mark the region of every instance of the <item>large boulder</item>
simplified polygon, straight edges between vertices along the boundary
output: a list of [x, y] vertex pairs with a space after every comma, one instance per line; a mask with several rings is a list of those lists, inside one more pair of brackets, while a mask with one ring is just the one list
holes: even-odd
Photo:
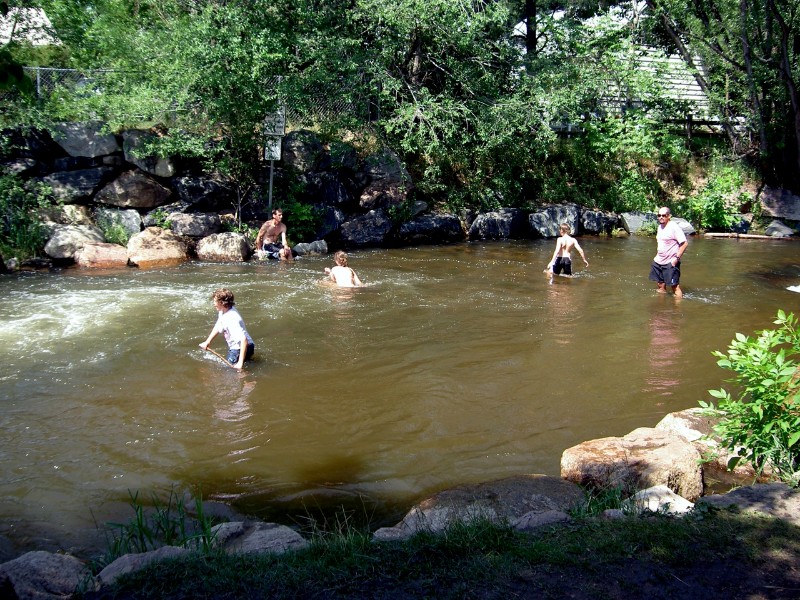
[[497, 240], [526, 237], [528, 230], [526, 214], [523, 210], [512, 208], [503, 208], [499, 210], [479, 214], [471, 224], [468, 235], [470, 240]]
[[307, 243], [300, 243], [291, 248], [293, 252], [296, 256], [316, 255], [324, 255], [328, 254], [328, 247], [325, 240], [317, 240]]
[[402, 224], [395, 237], [397, 242], [404, 245], [431, 244], [461, 242], [466, 239], [467, 234], [460, 219], [454, 215], [422, 215]]
[[80, 585], [91, 578], [91, 570], [76, 557], [64, 554], [57, 554], [41, 551], [33, 551], [0, 565], [0, 597], [17, 600], [31, 600], [64, 599], [73, 597]]
[[171, 224], [172, 231], [179, 235], [198, 238], [205, 237], [218, 233], [222, 230], [222, 223], [218, 214], [214, 213], [169, 213], [167, 217]]
[[784, 189], [778, 189], [765, 186], [759, 197], [763, 213], [768, 216], [780, 219], [786, 219], [794, 221], [800, 221], [800, 196], [795, 195], [789, 191]]
[[73, 254], [75, 262], [79, 267], [88, 268], [120, 268], [128, 265], [128, 252], [126, 247], [117, 244], [92, 242], [85, 244]]
[[160, 177], [172, 177], [176, 171], [173, 161], [169, 158], [165, 158], [149, 155], [142, 149], [144, 145], [155, 138], [155, 134], [148, 131], [136, 130], [126, 130], [123, 134], [123, 149], [125, 160], [135, 165], [147, 173]]
[[98, 228], [94, 226], [84, 225], [54, 225], [51, 236], [47, 242], [44, 249], [46, 254], [52, 258], [61, 259], [72, 259], [76, 251], [83, 247], [86, 243], [105, 241], [102, 231]]
[[581, 224], [581, 231], [586, 234], [596, 235], [605, 234], [611, 234], [613, 230], [619, 226], [620, 219], [618, 215], [597, 210], [590, 210], [586, 209], [581, 212], [580, 222]]
[[659, 485], [666, 485], [677, 494], [690, 501], [694, 501], [703, 494], [702, 474], [699, 464], [701, 455], [691, 442], [668, 432], [651, 428], [639, 428], [622, 437], [610, 437], [583, 442], [564, 451], [561, 460], [561, 477], [583, 486], [604, 489], [617, 487], [626, 490], [641, 489]]
[[133, 209], [122, 209], [110, 208], [99, 206], [94, 210], [94, 220], [100, 226], [106, 228], [116, 226], [122, 227], [129, 236], [138, 233], [142, 230], [142, 219], [140, 213]]
[[304, 196], [311, 202], [318, 205], [335, 206], [348, 206], [353, 200], [351, 195], [344, 184], [336, 173], [325, 172], [323, 173], [306, 173], [301, 176], [301, 179], [305, 184]]
[[414, 186], [411, 177], [400, 158], [390, 150], [385, 148], [380, 151], [367, 157], [362, 172], [367, 180], [367, 184], [362, 191], [358, 201], [362, 209], [367, 210], [397, 206], [405, 202]]
[[[440, 532], [456, 522], [468, 522], [478, 519], [486, 519], [497, 522], [505, 521], [513, 525], [522, 522], [524, 528], [529, 528], [533, 515], [555, 511], [564, 513], [580, 504], [584, 499], [584, 492], [579, 486], [563, 480], [542, 475], [523, 475], [480, 484], [460, 486], [436, 494], [415, 505], [396, 526], [376, 530], [373, 538], [379, 541], [404, 540], [420, 531]], [[548, 515], [548, 521], [562, 520]]]
[[288, 133], [282, 140], [282, 161], [285, 166], [292, 169], [297, 172], [301, 172], [316, 171], [324, 155], [324, 150], [322, 142], [314, 132], [307, 130], [298, 130]]
[[287, 526], [257, 521], [247, 521], [243, 522], [232, 522], [220, 524], [211, 529], [215, 545], [222, 548], [228, 554], [259, 554], [263, 553], [280, 554], [290, 551], [307, 548], [309, 544], [302, 536]]
[[170, 196], [171, 191], [140, 170], [126, 171], [98, 192], [95, 198], [98, 203], [128, 208], [141, 208], [148, 209], [157, 207], [166, 203]]
[[97, 167], [88, 169], [53, 173], [42, 178], [42, 182], [51, 188], [55, 199], [67, 204], [78, 203], [90, 200], [95, 194], [113, 175], [115, 171], [112, 167]]
[[129, 239], [127, 247], [129, 263], [141, 267], [150, 267], [173, 266], [189, 260], [189, 245], [185, 239], [170, 231], [165, 230], [159, 227], [149, 227]]
[[560, 233], [559, 228], [562, 223], [567, 223], [574, 234], [579, 234], [580, 218], [580, 207], [575, 204], [559, 204], [544, 208], [529, 215], [529, 223], [534, 237], [541, 237], [548, 238], [559, 237]]
[[393, 226], [391, 221], [382, 209], [378, 209], [357, 217], [342, 224], [339, 230], [341, 244], [347, 248], [370, 247], [382, 246]]
[[95, 579], [100, 588], [107, 586], [113, 585], [119, 577], [140, 571], [152, 563], [157, 563], [163, 561], [183, 557], [191, 551], [185, 548], [170, 546], [165, 546], [152, 551], [140, 553], [129, 553], [117, 558], [100, 571]]
[[775, 482], [766, 484], [756, 484], [735, 489], [725, 494], [705, 496], [698, 501], [698, 506], [703, 504], [722, 509], [734, 507], [743, 512], [760, 515], [767, 515], [785, 520], [796, 526], [800, 526], [800, 490], [794, 489], [781, 482]]
[[245, 261], [251, 256], [251, 247], [246, 237], [242, 234], [231, 232], [212, 234], [200, 240], [197, 245], [195, 250], [199, 260], [222, 262], [236, 262]]
[[633, 212], [625, 212], [620, 214], [621, 223], [626, 232], [630, 234], [637, 234], [646, 224], [658, 222], [655, 213], [644, 213], [635, 211]]
[[795, 234], [794, 230], [778, 220], [772, 220], [765, 230], [766, 235], [777, 238], [784, 238], [791, 237]]
[[705, 488], [717, 488], [751, 484], [757, 481], [770, 481], [770, 471], [758, 472], [749, 461], [740, 461], [733, 470], [728, 470], [728, 464], [737, 454], [727, 449], [714, 431], [714, 427], [719, 421], [719, 417], [711, 416], [698, 407], [668, 414], [656, 425], [656, 429], [680, 436], [694, 445], [703, 458], [701, 466]]
[[223, 180], [211, 177], [197, 176], [181, 176], [172, 178], [171, 183], [183, 208], [172, 207], [163, 207], [171, 212], [185, 212], [189, 208], [196, 211], [218, 211], [222, 206], [231, 204], [234, 200], [235, 196], [230, 186], [226, 184]]
[[71, 157], [94, 157], [111, 154], [120, 150], [119, 142], [114, 135], [103, 131], [103, 123], [95, 121], [80, 123], [69, 122], [57, 124], [52, 127], [52, 134], [54, 139]]

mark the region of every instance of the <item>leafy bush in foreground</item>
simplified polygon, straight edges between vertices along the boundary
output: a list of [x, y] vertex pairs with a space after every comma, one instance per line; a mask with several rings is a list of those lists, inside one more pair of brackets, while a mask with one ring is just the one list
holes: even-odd
[[714, 429], [728, 447], [738, 455], [728, 463], [731, 469], [742, 459], [750, 460], [759, 470], [769, 465], [782, 480], [793, 486], [800, 484], [800, 377], [797, 360], [800, 355], [800, 326], [796, 317], [779, 310], [775, 321], [776, 329], [761, 331], [755, 339], [737, 332], [726, 353], [714, 352], [719, 366], [736, 374], [730, 381], [736, 384], [740, 391], [736, 398], [723, 388], [708, 392], [719, 401], [716, 409], [712, 403], [700, 402], [701, 406], [723, 417]]

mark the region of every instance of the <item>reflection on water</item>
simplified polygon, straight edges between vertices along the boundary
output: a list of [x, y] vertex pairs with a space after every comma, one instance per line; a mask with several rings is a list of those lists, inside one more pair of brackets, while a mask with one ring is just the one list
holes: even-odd
[[681, 328], [683, 324], [683, 315], [679, 308], [682, 302], [681, 298], [672, 298], [661, 296], [654, 305], [649, 323], [650, 343], [648, 348], [649, 370], [644, 391], [649, 392], [657, 396], [670, 396], [680, 391], [681, 381], [680, 364], [682, 346], [681, 339]]
[[[561, 451], [575, 443], [654, 425], [665, 413], [694, 406], [725, 378], [710, 352], [725, 348], [737, 330], [748, 333], [768, 327], [778, 308], [792, 310], [797, 296], [784, 288], [800, 281], [796, 244], [692, 239], [682, 272], [683, 301], [656, 294], [647, 277], [655, 242], [651, 239], [581, 239], [593, 268], [549, 283], [541, 268], [551, 257], [552, 241], [494, 243], [353, 252], [350, 261], [368, 287], [344, 290], [322, 283], [329, 257], [308, 257], [294, 262], [235, 265], [189, 264], [171, 270], [99, 272], [70, 270], [57, 275], [25, 275], [0, 278], [0, 428], [0, 533], [22, 549], [81, 548], [105, 543], [95, 524], [129, 518], [128, 490], [142, 492], [195, 489], [257, 516], [290, 523], [333, 505], [347, 505], [378, 525], [395, 522], [415, 499], [450, 486], [524, 473], [558, 474]], [[254, 359], [240, 374], [198, 347], [214, 321], [207, 298], [219, 286], [231, 289], [257, 347]], [[214, 350], [225, 351], [218, 337]]]

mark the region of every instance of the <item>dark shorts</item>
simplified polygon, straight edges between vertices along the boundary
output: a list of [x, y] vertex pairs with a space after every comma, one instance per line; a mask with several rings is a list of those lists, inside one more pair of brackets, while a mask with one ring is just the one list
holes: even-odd
[[[237, 364], [240, 356], [240, 349], [229, 349], [227, 356], [228, 362], [232, 364]], [[251, 359], [254, 354], [255, 349], [254, 344], [248, 344], [246, 348], [245, 357], [245, 361]]]
[[283, 248], [283, 243], [264, 243], [262, 248], [265, 253], [269, 259], [280, 259], [280, 253]]
[[679, 285], [680, 279], [680, 260], [674, 267], [669, 263], [662, 265], [655, 262], [652, 263], [649, 279], [660, 284], [663, 283], [667, 285], [674, 286]]
[[570, 258], [562, 257], [557, 257], [555, 262], [553, 266], [553, 274], [561, 274], [562, 269], [565, 275], [572, 275], [571, 260]]

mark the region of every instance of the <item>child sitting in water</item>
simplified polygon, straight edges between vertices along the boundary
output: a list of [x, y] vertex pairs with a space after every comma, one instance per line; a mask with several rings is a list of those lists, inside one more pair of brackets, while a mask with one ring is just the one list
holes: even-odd
[[359, 287], [364, 286], [353, 270], [347, 266], [347, 254], [342, 251], [337, 251], [334, 256], [335, 267], [331, 268], [326, 267], [324, 271], [326, 275], [340, 287]]

